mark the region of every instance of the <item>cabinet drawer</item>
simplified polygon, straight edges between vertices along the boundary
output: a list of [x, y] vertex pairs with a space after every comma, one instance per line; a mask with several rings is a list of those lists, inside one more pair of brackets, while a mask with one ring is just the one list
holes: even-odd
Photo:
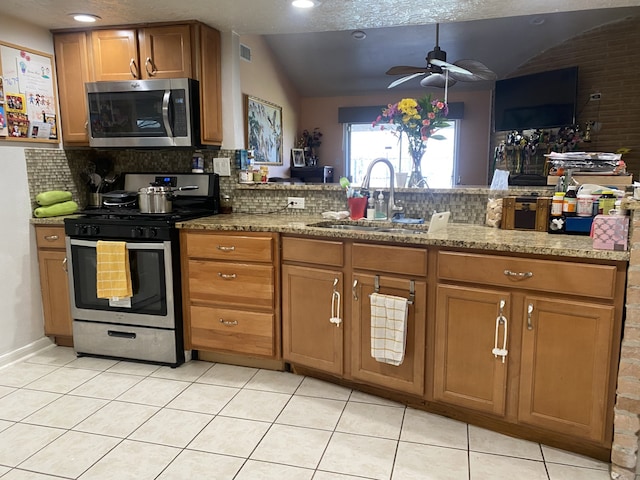
[[615, 291], [616, 266], [518, 258], [504, 256], [460, 253], [456, 252], [438, 252], [438, 279], [449, 280], [543, 291], [575, 295], [581, 295], [605, 299], [613, 299]]
[[427, 250], [422, 248], [415, 248], [362, 244], [356, 243], [353, 246], [352, 257], [352, 266], [357, 269], [370, 270], [376, 272], [386, 272], [419, 276], [425, 276], [427, 269]]
[[240, 353], [270, 356], [274, 355], [274, 314], [217, 308], [190, 306], [192, 346], [196, 348], [231, 351], [235, 353]]
[[65, 249], [65, 238], [64, 227], [54, 226], [35, 226], [37, 246], [40, 248], [56, 248]]
[[206, 258], [224, 260], [265, 262], [273, 262], [273, 238], [269, 235], [257, 235], [255, 236], [243, 234], [236, 235], [228, 234], [204, 233], [186, 233], [186, 253], [188, 257], [194, 258]]
[[274, 268], [269, 265], [190, 260], [188, 264], [189, 272], [189, 289], [191, 302], [197, 300], [221, 304], [239, 306], [273, 308], [274, 286]]
[[330, 266], [336, 266], [340, 267], [344, 265], [343, 243], [338, 241], [332, 241], [289, 237], [282, 237], [282, 256], [284, 261], [291, 261], [309, 263]]

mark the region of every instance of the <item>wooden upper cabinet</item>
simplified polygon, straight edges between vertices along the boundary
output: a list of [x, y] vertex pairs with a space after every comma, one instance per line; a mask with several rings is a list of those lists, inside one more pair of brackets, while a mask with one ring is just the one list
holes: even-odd
[[62, 137], [65, 145], [83, 146], [89, 144], [87, 125], [88, 117], [84, 83], [92, 80], [88, 52], [87, 32], [73, 32], [54, 35], [54, 44], [59, 97]]
[[151, 27], [139, 29], [98, 30], [91, 32], [91, 39], [96, 81], [163, 78], [193, 78], [192, 64], [191, 31], [190, 25], [171, 25], [169, 26]]
[[138, 31], [138, 35], [141, 71], [141, 78], [193, 78], [192, 60], [191, 29], [189, 25], [169, 25], [171, 26], [153, 27], [145, 28]]
[[220, 145], [223, 139], [222, 122], [221, 87], [221, 62], [220, 31], [203, 25], [197, 25], [200, 40], [196, 56], [198, 67], [200, 86], [201, 124], [201, 140], [203, 144]]
[[96, 81], [107, 81], [126, 80], [142, 78], [140, 64], [138, 58], [138, 49], [136, 29], [121, 29], [119, 30], [96, 30], [91, 32], [91, 41], [95, 78]]

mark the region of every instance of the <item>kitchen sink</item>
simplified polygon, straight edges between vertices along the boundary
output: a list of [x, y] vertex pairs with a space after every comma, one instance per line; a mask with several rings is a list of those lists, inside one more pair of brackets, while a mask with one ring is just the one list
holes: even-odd
[[310, 224], [309, 227], [315, 227], [339, 230], [358, 231], [365, 231], [377, 233], [411, 234], [420, 234], [425, 233], [425, 230], [412, 229], [406, 228], [400, 228], [385, 226], [376, 226], [356, 224], [349, 224], [326, 222], [322, 222], [314, 224]]

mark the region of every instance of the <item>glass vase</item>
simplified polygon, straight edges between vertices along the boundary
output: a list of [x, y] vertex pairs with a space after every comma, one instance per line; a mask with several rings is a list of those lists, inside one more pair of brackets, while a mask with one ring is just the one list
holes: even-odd
[[423, 188], [428, 187], [427, 181], [422, 174], [421, 165], [421, 161], [425, 151], [425, 147], [423, 147], [418, 150], [410, 150], [410, 154], [412, 159], [412, 168], [409, 177], [407, 186], [411, 188]]

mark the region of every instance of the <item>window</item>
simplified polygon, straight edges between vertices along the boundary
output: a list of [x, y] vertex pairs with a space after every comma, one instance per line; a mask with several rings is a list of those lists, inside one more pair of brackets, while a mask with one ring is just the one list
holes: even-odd
[[[379, 127], [373, 128], [370, 123], [345, 123], [346, 155], [346, 175], [350, 177], [353, 185], [360, 185], [371, 161], [380, 157], [386, 158], [393, 164], [395, 172], [410, 174], [412, 165], [411, 158], [407, 150], [407, 139], [403, 138], [398, 139], [386, 125], [383, 131]], [[422, 162], [422, 172], [430, 188], [448, 188], [452, 186], [455, 173], [457, 144], [458, 120], [449, 120], [450, 126], [438, 131], [446, 138], [442, 140], [429, 140], [426, 152]], [[377, 164], [371, 174], [370, 187], [387, 187], [389, 183], [389, 172], [385, 165]]]

